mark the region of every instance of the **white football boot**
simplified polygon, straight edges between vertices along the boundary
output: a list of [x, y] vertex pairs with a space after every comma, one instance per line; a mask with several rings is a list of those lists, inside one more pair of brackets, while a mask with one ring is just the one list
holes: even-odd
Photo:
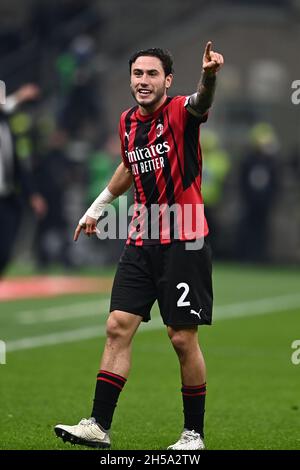
[[60, 424], [55, 426], [54, 430], [57, 436], [58, 437], [62, 438], [65, 443], [67, 441], [73, 444], [83, 445], [98, 448], [106, 448], [110, 447], [110, 438], [108, 432], [103, 431], [96, 422], [94, 417], [87, 419], [82, 419], [78, 424], [73, 426], [65, 425]]
[[176, 443], [172, 445], [167, 448], [169, 450], [204, 450], [205, 448], [204, 442], [199, 433], [197, 433], [193, 430], [190, 430], [184, 429], [181, 435], [179, 440]]

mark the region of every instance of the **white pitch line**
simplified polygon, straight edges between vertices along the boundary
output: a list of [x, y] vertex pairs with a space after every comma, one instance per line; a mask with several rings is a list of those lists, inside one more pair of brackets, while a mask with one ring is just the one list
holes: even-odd
[[[97, 316], [103, 314], [108, 313], [109, 303], [109, 296], [108, 298], [93, 301], [56, 307], [51, 307], [44, 309], [24, 311], [18, 313], [17, 318], [21, 324], [31, 324], [53, 322], [57, 322], [77, 318], [82, 318], [92, 316]], [[219, 306], [214, 307], [214, 319], [227, 319], [236, 317], [240, 317], [257, 314], [265, 314], [292, 308], [298, 308], [300, 305], [300, 294], [290, 294], [283, 296], [259, 299], [250, 301]]]
[[31, 324], [53, 322], [57, 322], [77, 318], [81, 318], [91, 316], [97, 316], [103, 313], [102, 309], [105, 309], [108, 313], [109, 303], [109, 298], [105, 298], [97, 301], [93, 301], [56, 307], [52, 307], [36, 310], [22, 311], [17, 314], [17, 321], [22, 324]]
[[40, 347], [72, 342], [80, 340], [90, 339], [94, 337], [100, 337], [104, 336], [105, 332], [105, 326], [99, 326], [98, 328], [90, 327], [73, 330], [62, 332], [57, 332], [50, 334], [33, 337], [29, 337], [17, 340], [9, 341], [6, 344], [6, 348], [7, 352], [17, 351], [21, 350], [32, 349]]
[[[17, 340], [8, 341], [6, 344], [6, 351], [9, 352], [18, 351], [28, 349], [32, 349], [45, 346], [50, 346], [64, 343], [68, 343], [88, 339], [96, 338], [101, 338], [105, 336], [106, 330], [105, 324], [98, 327], [89, 327], [83, 328], [62, 332], [58, 332], [50, 334], [33, 337], [30, 337]], [[139, 332], [141, 332], [158, 329], [163, 326], [161, 318], [154, 318], [148, 326], [143, 325], [139, 328]]]
[[[218, 321], [226, 319], [269, 314], [284, 310], [292, 310], [300, 307], [300, 294], [292, 294], [278, 297], [268, 298], [244, 302], [221, 306], [217, 306], [214, 310], [214, 319]], [[54, 345], [99, 337], [97, 338], [105, 337], [105, 325], [99, 325], [99, 327], [90, 327], [38, 336], [9, 341], [6, 344], [7, 352], [29, 349], [45, 346]], [[150, 324], [142, 324], [139, 330], [143, 332], [153, 330], [164, 328], [161, 318], [157, 317], [152, 320]]]
[[290, 294], [281, 296], [269, 298], [264, 298], [256, 300], [220, 306], [216, 306], [214, 310], [214, 314], [217, 318], [217, 320], [248, 316], [265, 314], [269, 314], [284, 310], [290, 310], [295, 309], [300, 307], [300, 294]]

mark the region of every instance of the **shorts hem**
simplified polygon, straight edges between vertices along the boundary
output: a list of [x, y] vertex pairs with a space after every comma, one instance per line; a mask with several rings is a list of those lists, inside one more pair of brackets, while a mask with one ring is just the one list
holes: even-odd
[[208, 322], [194, 323], [185, 323], [181, 322], [173, 323], [170, 322], [166, 323], [165, 321], [163, 322], [166, 326], [173, 327], [180, 327], [180, 326], [184, 327], [205, 326], [211, 326], [212, 324], [212, 322]]
[[109, 314], [110, 313], [116, 310], [123, 311], [123, 312], [131, 314], [142, 317], [142, 321], [144, 322], [148, 322], [152, 319], [147, 314], [143, 315], [143, 313], [131, 310], [127, 309], [129, 308], [119, 307], [115, 307], [114, 305], [113, 309], [111, 306]]

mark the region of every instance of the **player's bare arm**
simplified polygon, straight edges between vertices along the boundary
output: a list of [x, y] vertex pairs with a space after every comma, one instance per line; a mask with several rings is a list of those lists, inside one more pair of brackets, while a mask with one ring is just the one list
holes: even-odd
[[224, 64], [224, 60], [223, 56], [219, 53], [215, 52], [211, 50], [212, 44], [210, 40], [206, 45], [205, 50], [203, 55], [202, 72], [200, 80], [197, 88], [197, 92], [189, 98], [189, 103], [188, 108], [191, 112], [195, 111], [198, 115], [202, 115], [206, 113], [212, 105], [216, 84], [216, 74]]
[[111, 202], [116, 198], [123, 194], [131, 187], [133, 180], [131, 173], [122, 162], [117, 168], [108, 185], [93, 203], [79, 222], [74, 233], [74, 241], [77, 241], [82, 230], [88, 237], [96, 232], [96, 228], [97, 222], [105, 207], [105, 205]]
[[131, 171], [127, 168], [125, 166], [123, 162], [117, 167], [117, 168], [115, 172], [108, 185], [108, 188], [111, 193], [116, 197], [118, 197], [126, 192], [131, 186], [133, 182], [133, 179]]

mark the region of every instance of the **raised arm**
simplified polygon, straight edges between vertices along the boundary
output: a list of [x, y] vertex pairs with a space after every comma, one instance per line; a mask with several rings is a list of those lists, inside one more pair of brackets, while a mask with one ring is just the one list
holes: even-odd
[[208, 111], [212, 104], [216, 85], [216, 75], [224, 63], [224, 59], [222, 55], [211, 50], [212, 43], [210, 40], [206, 45], [203, 57], [202, 71], [200, 80], [197, 88], [197, 92], [190, 96], [187, 108], [192, 114], [199, 116], [204, 115]]
[[106, 204], [110, 203], [116, 198], [126, 192], [132, 184], [133, 180], [132, 174], [128, 170], [122, 162], [117, 168], [108, 185], [96, 199], [89, 208], [79, 222], [74, 234], [74, 241], [77, 241], [82, 229], [84, 230], [85, 234], [89, 236], [96, 232], [96, 225], [105, 208]]
[[20, 87], [17, 91], [10, 95], [6, 98], [6, 102], [0, 106], [3, 113], [8, 114], [12, 113], [23, 103], [34, 100], [39, 98], [40, 94], [40, 89], [37, 85], [29, 83]]

